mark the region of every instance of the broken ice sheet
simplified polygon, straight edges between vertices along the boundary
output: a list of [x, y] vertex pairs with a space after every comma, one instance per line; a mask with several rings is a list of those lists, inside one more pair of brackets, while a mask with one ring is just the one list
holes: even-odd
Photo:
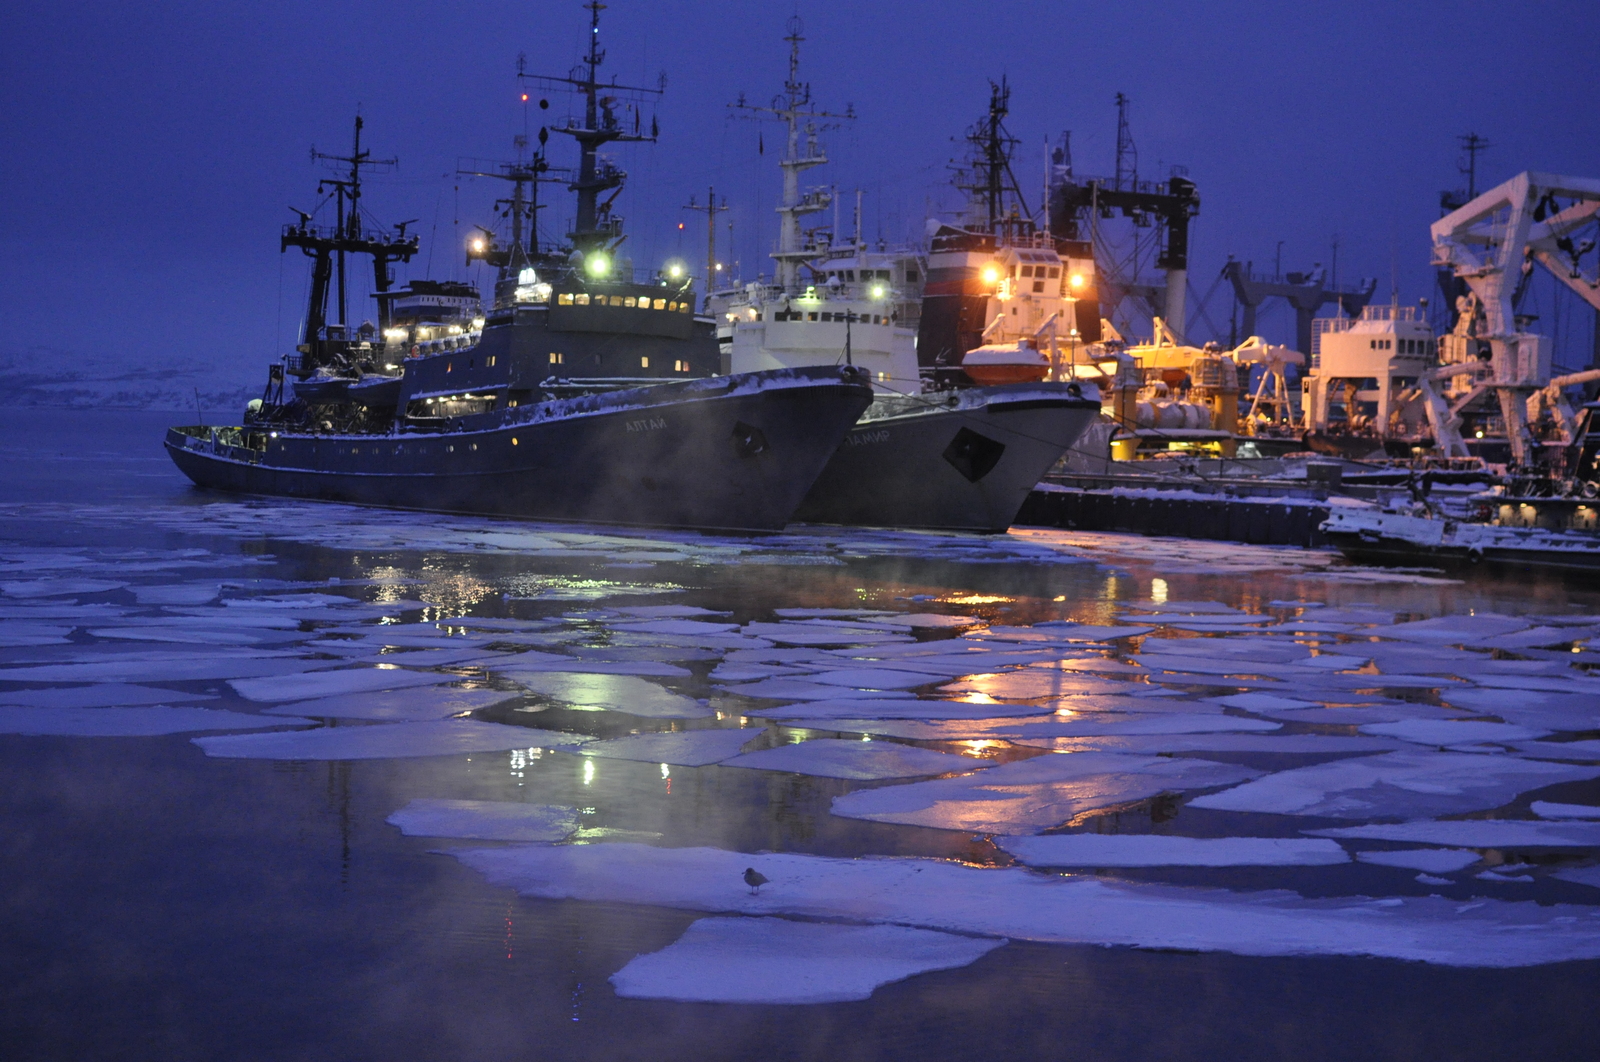
[[1600, 866], [1592, 866], [1560, 871], [1549, 876], [1563, 881], [1600, 888]]
[[364, 692], [400, 689], [414, 686], [437, 685], [458, 681], [461, 676], [405, 670], [393, 666], [308, 672], [299, 674], [256, 678], [229, 679], [229, 683], [242, 697], [259, 702], [278, 702], [313, 699]]
[[1467, 615], [1448, 615], [1425, 620], [1390, 625], [1381, 631], [1382, 637], [1446, 645], [1457, 645], [1481, 639], [1503, 636], [1531, 627], [1530, 623], [1518, 618], [1484, 612]]
[[1501, 723], [1446, 720], [1408, 719], [1396, 722], [1369, 724], [1359, 727], [1362, 733], [1393, 737], [1420, 744], [1436, 746], [1450, 746], [1481, 742], [1501, 743], [1539, 738], [1547, 735], [1551, 732]]
[[1356, 859], [1360, 862], [1438, 874], [1448, 873], [1460, 870], [1480, 860], [1480, 854], [1474, 851], [1455, 849], [1407, 849], [1403, 850], [1379, 850], [1356, 852]]
[[[1303, 899], [1285, 891], [1248, 893], [1073, 877], [1042, 876], [1028, 870], [975, 867], [928, 859], [894, 858], [849, 859], [793, 854], [749, 854], [709, 848], [672, 849], [629, 843], [558, 846], [533, 845], [452, 850], [449, 854], [482, 873], [491, 885], [511, 887], [527, 897], [652, 905], [698, 911], [830, 918], [1046, 942], [1232, 952], [1247, 955], [1366, 955], [1463, 966], [1510, 967], [1600, 957], [1600, 907], [1495, 901], [1464, 905], [1436, 897]], [[745, 867], [754, 867], [770, 881], [754, 896], [741, 878]]]
[[1094, 712], [1052, 722], [1051, 736], [1073, 737], [1230, 732], [1269, 732], [1281, 729], [1284, 724], [1217, 713], [1147, 713], [1122, 715]]
[[53, 708], [98, 708], [170, 704], [175, 702], [217, 699], [215, 695], [186, 693], [143, 686], [120, 683], [102, 683], [95, 685], [42, 689], [0, 691], [0, 704]]
[[526, 842], [552, 842], [564, 840], [578, 828], [577, 811], [569, 807], [494, 801], [439, 799], [414, 799], [403, 808], [390, 815], [385, 821], [399, 828], [405, 836], [414, 836]]
[[320, 719], [327, 718], [360, 719], [378, 721], [412, 721], [441, 719], [519, 699], [524, 695], [520, 692], [483, 689], [472, 690], [435, 687], [414, 687], [406, 689], [366, 692], [274, 705], [263, 709], [264, 713], [303, 716]]
[[1557, 783], [1600, 777], [1600, 769], [1527, 760], [1513, 757], [1403, 750], [1376, 756], [1347, 759], [1284, 771], [1227, 790], [1193, 799], [1189, 806], [1219, 810], [1350, 818], [1389, 816], [1419, 817], [1491, 809], [1506, 804], [1522, 792]]
[[1055, 835], [996, 838], [997, 845], [1026, 865], [1039, 867], [1270, 866], [1315, 866], [1341, 864], [1350, 861], [1343, 848], [1334, 841], [1317, 838], [1266, 838], [1248, 837], [1198, 838], [1149, 834], [1110, 834], [1076, 833]]
[[962, 936], [902, 926], [880, 925], [863, 926], [793, 921], [769, 918], [706, 918], [695, 921], [675, 943], [660, 951], [636, 957], [609, 979], [620, 997], [722, 1003], [813, 1004], [867, 999], [877, 987], [926, 972], [967, 966], [1006, 941]]
[[1442, 699], [1456, 707], [1498, 716], [1509, 723], [1567, 731], [1600, 729], [1600, 698], [1590, 694], [1572, 692], [1518, 691], [1496, 688], [1465, 688], [1442, 691]]
[[[852, 692], [847, 689], [813, 680], [813, 675], [802, 677], [773, 677], [746, 683], [732, 684], [719, 687], [722, 692], [733, 695], [768, 700], [827, 700], [852, 696]], [[912, 693], [897, 689], [855, 690], [854, 696], [864, 698], [899, 698], [912, 699]], [[924, 676], [911, 676], [912, 684], [921, 685], [931, 680]]]
[[1600, 848], [1600, 823], [1582, 822], [1555, 822], [1520, 820], [1460, 820], [1456, 821], [1425, 821], [1305, 830], [1308, 835], [1341, 838], [1354, 838], [1448, 845], [1483, 849], [1492, 848], [1526, 848], [1537, 847]]
[[817, 700], [772, 708], [754, 710], [743, 714], [755, 717], [779, 719], [802, 718], [824, 720], [831, 718], [864, 718], [922, 720], [962, 719], [979, 720], [1008, 716], [1017, 717], [1054, 715], [1055, 705], [1027, 705], [945, 700], [930, 700], [907, 697], [902, 699], [862, 698], [858, 699]]
[[1265, 734], [1212, 733], [1200, 734], [1076, 737], [1041, 737], [1021, 735], [1006, 737], [1013, 743], [1031, 747], [1048, 748], [1063, 752], [1096, 751], [1154, 754], [1201, 752], [1244, 752], [1278, 754], [1341, 754], [1382, 752], [1404, 747], [1400, 742], [1376, 737], [1353, 737], [1316, 734]]
[[1529, 807], [1535, 814], [1545, 819], [1600, 819], [1600, 807], [1595, 806], [1539, 801], [1533, 801]]
[[76, 596], [103, 593], [127, 587], [127, 583], [92, 579], [76, 579], [63, 578], [0, 582], [0, 592], [12, 598], [25, 599], [47, 597]]
[[0, 706], [0, 733], [43, 736], [120, 737], [129, 736], [154, 736], [196, 731], [254, 729], [310, 724], [309, 719], [269, 717], [207, 708], [158, 706], [117, 708], [53, 708]]
[[766, 732], [761, 728], [711, 728], [685, 731], [637, 734], [588, 743], [580, 751], [585, 755], [698, 768], [736, 757], [742, 748]]
[[853, 792], [833, 799], [834, 815], [884, 822], [991, 833], [1034, 833], [1058, 826], [1086, 812], [1141, 800], [1169, 791], [1216, 787], [1260, 776], [1260, 771], [1211, 761], [1091, 752], [1043, 755], [970, 775]]
[[723, 762], [723, 766], [759, 769], [852, 780], [869, 780], [937, 775], [992, 767], [991, 761], [956, 755], [890, 742], [830, 739], [813, 739], [738, 756]]
[[318, 666], [317, 662], [256, 650], [237, 650], [217, 649], [201, 653], [146, 655], [114, 655], [92, 662], [52, 664], [7, 668], [0, 675], [6, 682], [118, 682], [122, 683], [163, 682], [289, 675], [306, 672], [310, 668]]
[[417, 757], [538, 747], [561, 748], [578, 745], [589, 739], [579, 735], [460, 719], [436, 721], [346, 726], [281, 733], [244, 735], [193, 739], [209, 757], [284, 760], [343, 760]]
[[946, 693], [977, 693], [1000, 700], [1021, 701], [1052, 697], [1130, 693], [1143, 688], [1143, 684], [1123, 682], [1053, 669], [1030, 668], [1021, 671], [975, 674], [961, 681], [940, 687]]
[[505, 676], [527, 689], [576, 708], [592, 710], [608, 709], [650, 718], [699, 718], [714, 715], [710, 707], [694, 699], [668, 690], [658, 685], [630, 675], [601, 674], [574, 670], [561, 672], [506, 672]]

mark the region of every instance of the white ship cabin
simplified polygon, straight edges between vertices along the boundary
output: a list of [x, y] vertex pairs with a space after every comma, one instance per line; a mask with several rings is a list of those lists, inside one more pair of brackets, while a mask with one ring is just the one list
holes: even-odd
[[983, 340], [990, 344], [1029, 338], [1045, 345], [1052, 333], [1063, 352], [1076, 347], [1076, 295], [1094, 291], [1095, 269], [1093, 259], [1075, 259], [1062, 256], [1047, 236], [1025, 244], [1004, 244], [979, 267], [981, 279], [992, 288]]
[[813, 263], [810, 267], [816, 281], [824, 287], [834, 282], [847, 286], [879, 283], [886, 284], [895, 296], [895, 316], [898, 324], [915, 331], [920, 317], [923, 288], [926, 281], [926, 266], [920, 255], [910, 251], [870, 250], [864, 247], [847, 247], [834, 250], [827, 258]]
[[414, 280], [402, 291], [396, 292], [391, 304], [391, 322], [384, 334], [386, 361], [396, 367], [405, 357], [418, 357], [477, 345], [485, 322], [477, 289], [465, 283]]
[[1333, 428], [1352, 433], [1404, 436], [1420, 429], [1420, 425], [1394, 423], [1409, 404], [1400, 401], [1402, 394], [1414, 386], [1420, 376], [1437, 365], [1437, 343], [1428, 325], [1414, 306], [1368, 305], [1359, 318], [1319, 318], [1313, 322], [1311, 367], [1302, 389], [1307, 430], [1324, 431]]
[[875, 391], [888, 394], [916, 393], [921, 389], [915, 350], [915, 329], [906, 327], [898, 317], [899, 292], [872, 267], [872, 278], [864, 280], [858, 267], [854, 283], [840, 277], [851, 268], [836, 269], [821, 282], [793, 292], [753, 282], [735, 297], [712, 300], [727, 371], [734, 373], [837, 364], [851, 363], [869, 372]]

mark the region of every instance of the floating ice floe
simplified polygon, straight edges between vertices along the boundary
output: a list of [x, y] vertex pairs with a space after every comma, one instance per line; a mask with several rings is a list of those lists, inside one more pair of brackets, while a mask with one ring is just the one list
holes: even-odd
[[394, 722], [442, 719], [522, 698], [522, 693], [483, 689], [470, 690], [434, 687], [413, 687], [405, 689], [367, 692], [273, 705], [262, 710], [267, 714], [297, 715], [320, 719], [336, 718]]
[[1407, 719], [1390, 723], [1367, 724], [1360, 727], [1362, 733], [1393, 737], [1420, 744], [1438, 746], [1452, 746], [1480, 742], [1503, 743], [1535, 739], [1550, 734], [1549, 730], [1537, 730], [1509, 724], [1487, 722], [1417, 719]]
[[460, 676], [415, 671], [392, 667], [365, 668], [304, 672], [299, 674], [256, 678], [229, 679], [229, 685], [244, 698], [260, 702], [279, 702], [304, 700], [375, 691], [394, 690], [417, 686], [438, 685], [459, 680]]
[[282, 733], [244, 735], [193, 739], [211, 757], [286, 760], [346, 760], [418, 757], [536, 747], [569, 748], [589, 740], [585, 736], [461, 719], [436, 721], [331, 727]]
[[408, 836], [414, 836], [522, 842], [554, 842], [564, 840], [578, 829], [577, 812], [570, 807], [490, 801], [439, 799], [415, 799], [385, 819]]
[[526, 652], [493, 659], [491, 669], [515, 680], [517, 675], [539, 672], [581, 672], [597, 675], [622, 675], [679, 678], [690, 677], [692, 673], [684, 668], [658, 660], [587, 660], [575, 657], [557, 656], [552, 654]]
[[1407, 849], [1403, 850], [1379, 850], [1356, 852], [1356, 858], [1359, 862], [1438, 874], [1454, 872], [1478, 862], [1481, 858], [1478, 852], [1458, 849]]
[[1303, 831], [1316, 836], [1426, 843], [1475, 848], [1527, 848], [1531, 847], [1600, 848], [1600, 823], [1514, 820], [1460, 820], [1456, 821], [1425, 821], [1310, 830]]
[[712, 708], [692, 698], [667, 690], [656, 684], [634, 676], [573, 671], [546, 672], [506, 672], [505, 676], [525, 688], [575, 708], [593, 710], [607, 709], [650, 718], [699, 718], [714, 715]]
[[1563, 881], [1600, 888], [1600, 865], [1555, 872], [1549, 876]]
[[1334, 841], [1317, 838], [1258, 838], [1252, 837], [1198, 838], [1149, 834], [1110, 835], [1078, 833], [1037, 836], [997, 838], [996, 844], [1026, 865], [1042, 867], [1269, 866], [1315, 866], [1340, 864], [1350, 861], [1343, 848]]
[[957, 719], [981, 720], [1007, 716], [1019, 717], [1053, 715], [1055, 705], [1032, 705], [919, 699], [911, 697], [892, 699], [863, 697], [859, 699], [841, 698], [830, 700], [815, 700], [774, 708], [753, 710], [745, 714], [756, 717], [782, 719], [801, 718], [816, 720], [835, 718], [858, 718], [924, 720]]
[[1281, 754], [1343, 754], [1385, 752], [1404, 747], [1400, 742], [1383, 738], [1313, 734], [1266, 734], [1210, 733], [1195, 734], [1083, 737], [1049, 737], [1013, 736], [1006, 738], [1017, 744], [1066, 752], [1089, 751], [1122, 752], [1136, 754], [1161, 754], [1203, 752], [1235, 752]]
[[178, 702], [216, 699], [215, 695], [187, 693], [121, 683], [104, 683], [95, 685], [58, 688], [0, 691], [0, 704], [49, 708], [98, 708], [172, 704]]
[[1452, 615], [1388, 626], [1381, 632], [1383, 637], [1397, 639], [1451, 645], [1470, 643], [1480, 639], [1502, 637], [1528, 628], [1533, 625], [1518, 618], [1489, 613], [1478, 613], [1467, 615]]
[[190, 625], [151, 625], [90, 628], [88, 633], [99, 639], [206, 645], [249, 645], [278, 644], [306, 639], [308, 635], [297, 630], [218, 626], [207, 626], [197, 622]]
[[12, 621], [0, 622], [0, 648], [16, 648], [63, 644], [69, 644], [69, 636], [76, 627], [70, 626], [44, 624]]
[[752, 622], [741, 629], [743, 634], [757, 636], [781, 645], [798, 646], [819, 646], [865, 644], [884, 642], [908, 642], [912, 640], [907, 635], [883, 628], [835, 626], [803, 621], [774, 623]]
[[1005, 834], [1035, 833], [1063, 824], [1086, 812], [1145, 799], [1165, 792], [1221, 786], [1259, 776], [1261, 772], [1244, 767], [1197, 759], [1135, 756], [1116, 753], [1049, 754], [1010, 763], [976, 774], [853, 792], [834, 798], [833, 815], [909, 825]]
[[1461, 720], [1466, 718], [1459, 712], [1424, 703], [1399, 701], [1383, 701], [1377, 704], [1352, 704], [1296, 709], [1252, 709], [1255, 713], [1288, 722], [1327, 725], [1365, 726], [1386, 724], [1404, 720]]
[[814, 739], [737, 756], [723, 762], [723, 766], [749, 768], [852, 780], [869, 780], [926, 776], [970, 771], [993, 766], [989, 761], [889, 742], [829, 739]]
[[175, 584], [148, 586], [135, 586], [131, 588], [137, 602], [142, 605], [203, 605], [215, 601], [220, 591], [220, 586], [215, 582], [191, 584]]
[[121, 655], [104, 654], [104, 658], [91, 662], [46, 664], [0, 669], [0, 681], [38, 683], [114, 683], [164, 682], [287, 675], [305, 672], [308, 668], [317, 666], [316, 662], [261, 651], [219, 649], [203, 653], [169, 654], [156, 657], [129, 654]]
[[215, 709], [170, 706], [80, 708], [0, 706], [0, 733], [43, 736], [121, 737], [126, 736], [153, 736], [196, 731], [254, 729], [310, 724], [309, 719], [268, 717]]
[[971, 937], [893, 925], [857, 926], [765, 918], [708, 918], [695, 921], [677, 942], [658, 952], [637, 956], [610, 979], [618, 995], [626, 998], [667, 999], [681, 1002], [811, 1004], [867, 999], [877, 987], [926, 972], [967, 966], [1006, 941]]
[[1557, 783], [1600, 777], [1600, 769], [1533, 761], [1514, 757], [1404, 750], [1376, 756], [1347, 759], [1284, 771], [1190, 801], [1192, 808], [1346, 818], [1440, 815], [1488, 809], [1504, 805], [1524, 791]]
[[655, 619], [642, 621], [618, 623], [614, 629], [633, 632], [689, 636], [707, 634], [723, 635], [738, 629], [738, 624], [729, 622], [709, 622], [701, 620], [679, 619]]
[[[1306, 899], [1285, 891], [1248, 893], [1046, 875], [1019, 869], [980, 868], [927, 859], [893, 858], [845, 859], [793, 854], [752, 855], [709, 848], [674, 849], [627, 843], [564, 846], [531, 845], [450, 851], [494, 885], [514, 888], [525, 897], [650, 905], [697, 911], [796, 916], [896, 925], [1042, 942], [1233, 952], [1248, 955], [1364, 955], [1462, 966], [1511, 967], [1600, 957], [1600, 907], [1488, 901], [1463, 904], [1435, 897]], [[770, 880], [754, 896], [741, 877], [751, 865]]]
[[1567, 820], [1572, 819], [1600, 819], [1600, 807], [1595, 806], [1538, 801], [1533, 801], [1529, 807], [1535, 814], [1545, 819]]
[[128, 583], [93, 579], [74, 579], [63, 578], [0, 582], [0, 592], [12, 598], [25, 599], [48, 597], [76, 596], [103, 593], [124, 588]]
[[1515, 742], [1512, 747], [1521, 755], [1537, 759], [1566, 760], [1589, 762], [1600, 761], [1600, 740], [1583, 740], [1566, 742], [1537, 741]]
[[1574, 731], [1600, 729], [1600, 698], [1588, 694], [1530, 691], [1515, 693], [1502, 689], [1450, 689], [1442, 694], [1444, 700], [1458, 708], [1495, 715], [1509, 723], [1555, 730]]
[[761, 728], [710, 728], [685, 731], [639, 734], [588, 743], [580, 751], [585, 755], [689, 767], [699, 767], [721, 762], [737, 756], [743, 746], [765, 733]]
[[1056, 724], [1056, 736], [1067, 737], [1119, 736], [1236, 732], [1271, 732], [1283, 728], [1281, 723], [1209, 712], [1162, 712], [1120, 716], [1104, 713], [1087, 713]]
[[[814, 681], [814, 676], [801, 677], [776, 677], [761, 679], [753, 682], [727, 685], [720, 687], [723, 693], [759, 699], [776, 700], [827, 700], [852, 696], [850, 692], [840, 686]], [[889, 688], [870, 691], [857, 690], [853, 696], [864, 698], [912, 698], [912, 694], [902, 690]], [[913, 681], [917, 685], [926, 684], [930, 680], [924, 675], [920, 681]]]
[[945, 693], [977, 693], [998, 699], [1020, 701], [1054, 697], [1127, 694], [1138, 689], [1143, 685], [1048, 669], [1028, 668], [1021, 671], [978, 674], [940, 688]]

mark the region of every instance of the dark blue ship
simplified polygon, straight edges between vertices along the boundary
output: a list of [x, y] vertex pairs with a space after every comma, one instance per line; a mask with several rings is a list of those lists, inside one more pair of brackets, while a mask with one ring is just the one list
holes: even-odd
[[[271, 367], [266, 391], [237, 426], [172, 428], [165, 444], [176, 465], [200, 487], [426, 510], [495, 514], [545, 519], [726, 530], [778, 529], [788, 522], [847, 431], [872, 401], [866, 374], [847, 365], [725, 375], [712, 321], [697, 314], [692, 281], [680, 266], [641, 276], [621, 254], [622, 224], [609, 210], [625, 175], [597, 154], [608, 142], [653, 140], [634, 104], [660, 91], [600, 81], [599, 3], [591, 2], [590, 51], [570, 77], [529, 77], [535, 86], [572, 88], [583, 97], [583, 117], [552, 129], [577, 141], [580, 161], [568, 184], [578, 205], [566, 248], [542, 249], [535, 224], [539, 183], [555, 179], [545, 159], [548, 128], [531, 155], [481, 174], [510, 184], [508, 244], [483, 229], [467, 253], [498, 268], [492, 301], [485, 310], [467, 285], [419, 281], [395, 290], [390, 266], [417, 253], [418, 239], [403, 230], [367, 228], [361, 208], [362, 170], [381, 163], [362, 148], [360, 118], [350, 156], [322, 156], [343, 166], [338, 177], [322, 183], [335, 225], [319, 228], [313, 211], [285, 228], [280, 246], [299, 249], [313, 260], [310, 299], [298, 353]], [[351, 329], [346, 287], [349, 262], [364, 257], [372, 263], [378, 323]]]

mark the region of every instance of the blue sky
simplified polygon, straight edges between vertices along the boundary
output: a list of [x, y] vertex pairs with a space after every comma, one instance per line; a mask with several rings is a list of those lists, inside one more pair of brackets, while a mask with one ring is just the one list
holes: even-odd
[[[811, 177], [865, 194], [867, 234], [895, 240], [919, 233], [929, 210], [956, 205], [945, 166], [960, 150], [952, 141], [986, 106], [988, 77], [1009, 77], [1020, 180], [1037, 188], [1044, 138], [1071, 129], [1079, 173], [1110, 172], [1115, 138], [1114, 93], [1128, 94], [1143, 177], [1185, 165], [1204, 202], [1193, 232], [1193, 283], [1203, 294], [1230, 253], [1270, 268], [1280, 239], [1285, 270], [1327, 261], [1337, 233], [1341, 280], [1376, 275], [1386, 296], [1393, 277], [1405, 302], [1432, 293], [1426, 241], [1441, 189], [1458, 185], [1456, 137], [1471, 130], [1490, 138], [1480, 186], [1528, 169], [1600, 176], [1599, 5], [1591, 3], [1118, 3], [817, 3], [806, 4], [803, 73], [824, 106], [854, 105], [858, 120], [824, 137], [834, 163]], [[221, 371], [253, 374], [295, 339], [306, 282], [305, 259], [277, 252], [278, 228], [315, 198], [310, 148], [344, 148], [358, 106], [376, 152], [400, 158], [398, 171], [371, 181], [368, 205], [385, 220], [417, 219], [424, 249], [406, 276], [467, 277], [459, 247], [499, 189], [452, 175], [460, 160], [506, 158], [525, 120], [514, 70], [522, 52], [531, 71], [565, 72], [585, 47], [587, 13], [575, 2], [285, 2], [270, 5], [65, 3], [11, 7], [0, 43], [0, 307], [9, 326], [0, 354], [40, 347], [140, 361], [213, 359]], [[605, 73], [646, 85], [667, 74], [659, 143], [617, 150], [631, 183], [618, 202], [636, 264], [703, 255], [703, 224], [681, 206], [713, 185], [729, 199], [736, 260], [752, 275], [775, 239], [776, 137], [727, 114], [737, 95], [769, 99], [785, 77], [784, 24], [792, 4], [615, 0], [604, 13]], [[1568, 347], [1587, 355], [1590, 320], [1544, 296]], [[547, 192], [546, 231], [561, 231], [570, 197]], [[569, 162], [572, 145], [556, 137], [551, 161]]]

